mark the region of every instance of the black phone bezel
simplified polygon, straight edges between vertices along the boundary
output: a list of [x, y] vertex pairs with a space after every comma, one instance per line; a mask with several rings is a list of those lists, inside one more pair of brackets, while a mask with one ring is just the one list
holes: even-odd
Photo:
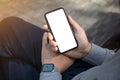
[[60, 9], [63, 9], [64, 12], [67, 20], [71, 29], [73, 36], [76, 42], [77, 46], [63, 52], [60, 52], [59, 47], [58, 48], [58, 52], [62, 53], [62, 54], [74, 49], [78, 47], [78, 43], [76, 39], [72, 29], [71, 26], [71, 25], [68, 18], [66, 13], [64, 9], [65, 8], [60, 7], [60, 8], [55, 9], [45, 13], [44, 16], [48, 26], [50, 31], [53, 36], [54, 40], [56, 41], [53, 33], [50, 26], [48, 21], [46, 15], [52, 12], [56, 11]]

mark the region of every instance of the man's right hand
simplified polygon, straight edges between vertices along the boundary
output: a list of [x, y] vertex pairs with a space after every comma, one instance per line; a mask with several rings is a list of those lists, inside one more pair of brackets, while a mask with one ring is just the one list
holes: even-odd
[[[87, 55], [91, 48], [91, 44], [89, 43], [84, 30], [75, 20], [73, 20], [71, 16], [68, 16], [69, 21], [71, 25], [72, 29], [78, 43], [78, 47], [75, 49], [65, 53], [64, 55], [68, 56], [74, 59], [79, 59], [85, 57]], [[57, 45], [55, 50], [54, 48], [54, 51], [58, 51]], [[48, 30], [48, 26], [46, 26], [45, 29]], [[50, 44], [55, 45], [53, 43]]]
[[75, 36], [78, 43], [78, 48], [77, 48], [66, 53], [64, 54], [75, 59], [79, 59], [85, 57], [89, 52], [91, 48], [91, 43], [89, 43], [84, 30], [74, 19], [73, 20], [71, 16], [68, 16], [69, 21], [73, 30], [73, 32]]

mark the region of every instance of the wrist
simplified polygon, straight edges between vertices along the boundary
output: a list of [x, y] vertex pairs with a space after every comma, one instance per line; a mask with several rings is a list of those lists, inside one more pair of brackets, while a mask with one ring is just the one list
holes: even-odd
[[53, 63], [55, 67], [59, 69], [61, 73], [62, 72], [63, 72], [67, 69], [73, 64], [74, 60], [70, 58], [63, 55], [60, 55], [57, 57], [52, 60], [51, 59], [51, 63]]
[[88, 42], [88, 44], [85, 50], [85, 53], [89, 53], [90, 49], [91, 51], [91, 45], [92, 47], [91, 43]]
[[48, 72], [46, 73], [51, 72], [60, 72], [60, 70], [55, 66], [53, 65], [55, 64], [49, 64], [51, 63], [47, 64], [43, 64], [42, 66], [42, 70], [40, 71], [45, 73]]
[[88, 55], [90, 51], [92, 46], [91, 43], [88, 42], [87, 46], [84, 51], [85, 56], [84, 57]]

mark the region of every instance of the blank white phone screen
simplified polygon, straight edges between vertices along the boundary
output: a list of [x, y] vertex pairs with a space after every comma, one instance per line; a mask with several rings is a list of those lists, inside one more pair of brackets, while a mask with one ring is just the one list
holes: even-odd
[[52, 33], [53, 34], [56, 41], [58, 45], [59, 51], [62, 53], [71, 49], [77, 47], [77, 44], [71, 29], [68, 21], [65, 14], [63, 9], [59, 9], [59, 10], [54, 11], [47, 14], [46, 15], [47, 20], [51, 29]]

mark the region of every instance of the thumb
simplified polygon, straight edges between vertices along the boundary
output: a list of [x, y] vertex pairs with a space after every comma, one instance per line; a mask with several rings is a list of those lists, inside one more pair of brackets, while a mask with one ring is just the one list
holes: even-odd
[[69, 21], [72, 26], [72, 29], [75, 31], [73, 32], [78, 32], [80, 28], [80, 25], [70, 16], [68, 16]]
[[47, 45], [48, 41], [47, 42], [48, 36], [47, 32], [46, 31], [43, 35], [42, 42], [44, 45]]

